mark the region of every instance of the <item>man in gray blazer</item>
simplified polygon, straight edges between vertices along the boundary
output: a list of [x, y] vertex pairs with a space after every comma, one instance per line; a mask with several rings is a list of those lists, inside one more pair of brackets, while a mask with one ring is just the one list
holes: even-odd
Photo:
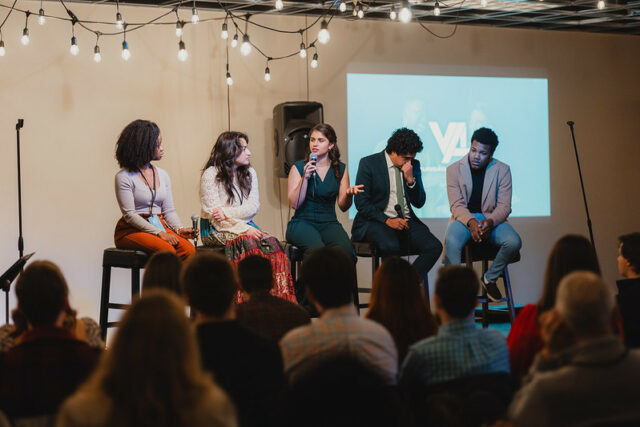
[[521, 246], [521, 238], [506, 220], [511, 212], [512, 180], [509, 166], [492, 157], [499, 142], [497, 136], [491, 129], [482, 127], [474, 132], [471, 139], [472, 143], [469, 153], [460, 160], [450, 165], [446, 172], [448, 195], [452, 217], [447, 229], [445, 239], [444, 264], [460, 264], [462, 250], [470, 238], [477, 242], [487, 241], [500, 247], [494, 261], [481, 280], [491, 301], [499, 301], [502, 296], [496, 284], [504, 269], [518, 252]]

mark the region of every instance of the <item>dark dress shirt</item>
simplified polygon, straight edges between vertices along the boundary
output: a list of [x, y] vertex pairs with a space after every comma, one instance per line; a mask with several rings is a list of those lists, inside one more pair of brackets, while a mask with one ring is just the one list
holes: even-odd
[[622, 318], [624, 334], [625, 346], [632, 348], [640, 348], [640, 311], [638, 307], [640, 304], [640, 278], [626, 279], [617, 281], [618, 292], [617, 299]]

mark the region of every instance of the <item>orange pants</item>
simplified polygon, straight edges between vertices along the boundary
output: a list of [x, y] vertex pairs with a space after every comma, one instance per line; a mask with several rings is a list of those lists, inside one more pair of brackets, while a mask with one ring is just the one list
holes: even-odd
[[117, 223], [114, 235], [115, 246], [120, 249], [128, 249], [141, 250], [151, 254], [157, 252], [164, 251], [173, 252], [184, 261], [195, 253], [195, 248], [191, 243], [171, 230], [167, 225], [162, 215], [158, 216], [167, 232], [177, 237], [179, 241], [177, 245], [173, 246], [164, 240], [152, 234], [141, 231], [131, 226], [122, 217]]

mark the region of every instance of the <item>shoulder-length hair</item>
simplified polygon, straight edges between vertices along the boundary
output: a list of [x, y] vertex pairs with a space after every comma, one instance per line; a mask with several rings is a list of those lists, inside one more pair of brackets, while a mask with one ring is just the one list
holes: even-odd
[[213, 385], [210, 377], [203, 373], [195, 336], [188, 323], [183, 304], [178, 297], [166, 290], [156, 289], [143, 294], [125, 314], [110, 348], [103, 356], [97, 369], [83, 387], [83, 392], [105, 394], [112, 403], [108, 425], [132, 426], [141, 425], [168, 426], [187, 425], [194, 408], [200, 404], [203, 398]]
[[182, 264], [180, 258], [174, 252], [164, 251], [154, 253], [145, 264], [145, 269], [142, 286], [143, 293], [146, 293], [148, 290], [160, 288], [169, 290], [175, 292], [178, 296], [183, 294], [179, 281]]
[[[336, 179], [341, 179], [340, 168], [340, 152], [337, 145], [337, 136], [335, 131], [331, 125], [325, 123], [321, 123], [314, 126], [309, 133], [309, 137], [315, 131], [322, 133], [333, 146], [328, 152], [328, 157]], [[306, 149], [307, 153], [307, 159], [309, 158], [310, 152], [309, 144]]]
[[248, 145], [249, 141], [248, 136], [244, 133], [235, 131], [226, 131], [219, 135], [213, 147], [209, 159], [201, 172], [212, 166], [217, 168], [216, 182], [221, 183], [224, 188], [227, 195], [227, 200], [229, 204], [234, 202], [236, 195], [234, 192], [234, 177], [236, 178], [240, 191], [242, 197], [247, 197], [251, 190], [250, 165], [236, 166], [235, 161], [238, 156], [242, 153], [243, 148], [239, 139], [244, 139]]
[[128, 124], [122, 131], [116, 143], [116, 153], [115, 155], [120, 167], [132, 172], [136, 171], [143, 166], [149, 163], [153, 158], [158, 145], [158, 139], [160, 134], [160, 130], [156, 123], [146, 120], [138, 119]]
[[537, 305], [538, 309], [538, 316], [553, 307], [555, 303], [558, 286], [563, 277], [574, 271], [581, 270], [589, 271], [598, 275], [602, 274], [600, 268], [596, 253], [589, 240], [580, 235], [565, 235], [556, 242], [551, 251], [547, 263], [542, 295]]
[[409, 346], [422, 339], [437, 334], [437, 324], [426, 301], [420, 276], [416, 269], [407, 261], [398, 257], [390, 257], [385, 260], [375, 274], [373, 280], [370, 307], [367, 317], [385, 326], [394, 339], [398, 350], [399, 362], [403, 360], [407, 353]]

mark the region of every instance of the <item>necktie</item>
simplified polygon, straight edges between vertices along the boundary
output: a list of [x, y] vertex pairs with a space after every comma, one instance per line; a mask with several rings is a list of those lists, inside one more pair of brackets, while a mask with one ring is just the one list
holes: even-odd
[[405, 205], [402, 176], [399, 168], [395, 167], [394, 166], [395, 171], [396, 191], [397, 198], [397, 202], [400, 206], [403, 213], [404, 215], [405, 208], [404, 210]]

